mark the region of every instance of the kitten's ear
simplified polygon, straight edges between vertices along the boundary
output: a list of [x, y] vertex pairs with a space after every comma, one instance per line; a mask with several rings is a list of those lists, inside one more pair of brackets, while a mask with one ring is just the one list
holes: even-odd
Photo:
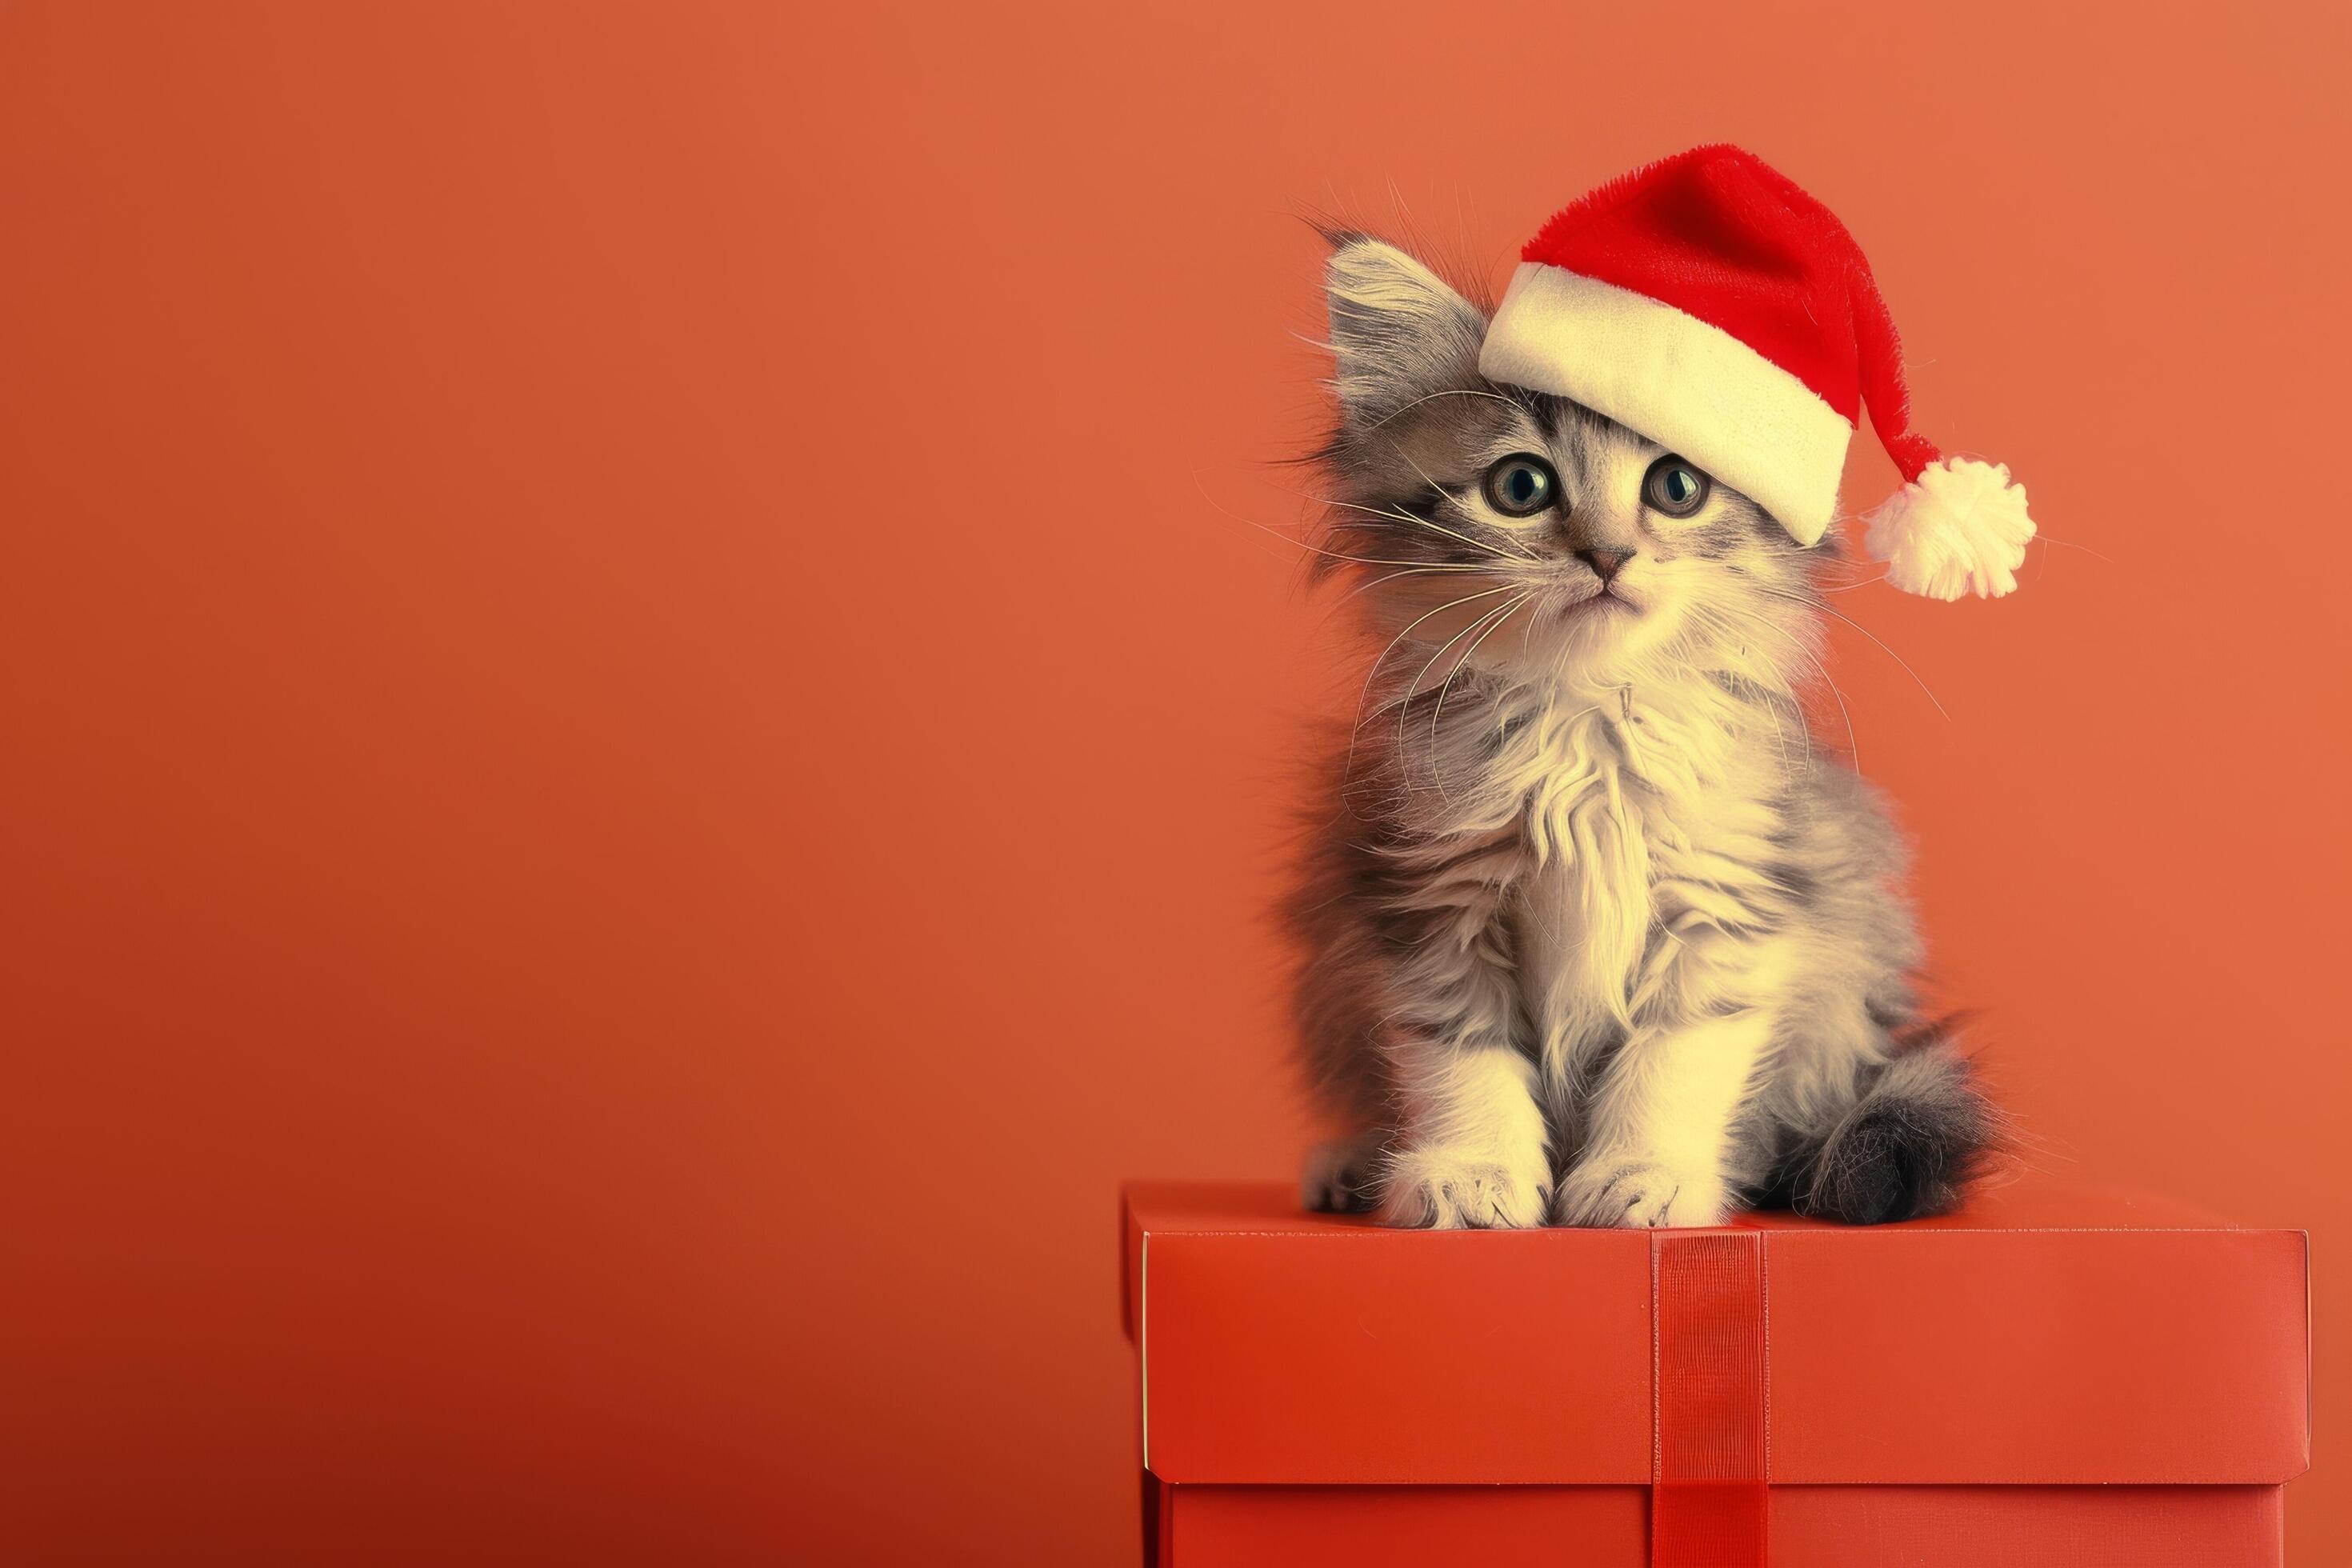
[[1334, 352], [1343, 429], [1360, 429], [1433, 392], [1476, 385], [1478, 355], [1487, 324], [1486, 315], [1418, 260], [1391, 244], [1360, 236], [1339, 235], [1325, 272], [1330, 342]]

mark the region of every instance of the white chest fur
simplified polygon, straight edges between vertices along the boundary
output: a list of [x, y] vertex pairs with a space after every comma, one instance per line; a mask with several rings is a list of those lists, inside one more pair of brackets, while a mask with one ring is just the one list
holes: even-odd
[[1525, 1005], [1538, 1032], [1546, 1063], [1562, 1065], [1579, 1044], [1625, 1020], [1632, 981], [1652, 922], [1651, 867], [1653, 806], [1646, 780], [1631, 770], [1622, 717], [1591, 709], [1562, 715], [1547, 714], [1531, 728], [1529, 756], [1507, 760], [1524, 770], [1526, 837], [1530, 855], [1513, 899], [1513, 948], [1518, 961]]
[[1495, 759], [1495, 782], [1520, 799], [1528, 852], [1508, 908], [1522, 996], [1549, 1076], [1572, 1079], [1591, 1047], [1633, 1027], [1644, 998], [1654, 996], [1661, 975], [1644, 972], [1661, 929], [1687, 923], [1695, 911], [1733, 914], [1771, 823], [1762, 798], [1776, 780], [1741, 739], [1738, 710], [1698, 693], [1680, 705], [1646, 706], [1618, 691], [1601, 700], [1549, 700], [1514, 729]]

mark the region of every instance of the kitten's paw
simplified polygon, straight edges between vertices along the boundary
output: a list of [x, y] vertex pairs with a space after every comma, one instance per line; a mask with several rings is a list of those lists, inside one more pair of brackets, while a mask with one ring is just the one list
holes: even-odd
[[1366, 1136], [1328, 1141], [1314, 1148], [1307, 1157], [1302, 1180], [1302, 1202], [1308, 1211], [1333, 1213], [1366, 1213], [1377, 1206], [1380, 1161], [1385, 1144], [1377, 1137]]
[[1539, 1160], [1523, 1168], [1490, 1159], [1465, 1158], [1446, 1150], [1400, 1151], [1389, 1162], [1381, 1215], [1391, 1226], [1424, 1228], [1517, 1228], [1541, 1225], [1549, 1195], [1549, 1173]]
[[1615, 1154], [1584, 1159], [1562, 1182], [1551, 1205], [1552, 1223], [1562, 1226], [1633, 1227], [1703, 1226], [1721, 1224], [1733, 1209], [1732, 1193], [1717, 1173], [1679, 1169], [1665, 1163], [1635, 1155]]

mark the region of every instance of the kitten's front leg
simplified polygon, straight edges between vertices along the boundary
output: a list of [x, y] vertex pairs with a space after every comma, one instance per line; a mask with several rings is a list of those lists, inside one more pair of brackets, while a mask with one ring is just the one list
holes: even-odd
[[1638, 1029], [1611, 1060], [1591, 1106], [1589, 1139], [1574, 1167], [1562, 1181], [1551, 1206], [1554, 1223], [1580, 1226], [1693, 1226], [1720, 1224], [1732, 1209], [1734, 1194], [1728, 1172], [1734, 1123], [1771, 1036], [1772, 1019], [1759, 1008], [1694, 1022]]
[[1549, 1195], [1550, 1171], [1543, 1118], [1535, 1097], [1535, 1071], [1529, 1058], [1506, 1041], [1475, 1038], [1414, 1040], [1393, 1048], [1392, 1057], [1407, 1110], [1403, 1139], [1387, 1158], [1381, 1215], [1390, 1224], [1443, 1228], [1531, 1226], [1543, 1222]]
[[1410, 898], [1391, 900], [1383, 911], [1387, 952], [1398, 954], [1383, 976], [1381, 1019], [1375, 1037], [1399, 1119], [1396, 1138], [1381, 1164], [1380, 1212], [1388, 1224], [1440, 1227], [1521, 1227], [1542, 1224], [1550, 1196], [1551, 1166], [1534, 1063], [1524, 1047], [1525, 1010], [1504, 924], [1505, 864], [1516, 852], [1516, 834], [1508, 831], [1407, 846], [1399, 855], [1400, 867], [1416, 882]]

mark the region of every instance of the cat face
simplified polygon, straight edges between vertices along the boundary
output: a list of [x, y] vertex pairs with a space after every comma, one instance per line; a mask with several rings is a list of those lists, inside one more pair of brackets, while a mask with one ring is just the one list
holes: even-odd
[[1322, 543], [1324, 565], [1357, 577], [1375, 624], [1399, 645], [1430, 648], [1433, 676], [1465, 667], [1617, 686], [1672, 665], [1793, 690], [1817, 657], [1817, 578], [1832, 559], [1830, 544], [1800, 547], [1764, 509], [1653, 440], [1570, 401], [1486, 380], [1476, 370], [1487, 317], [1408, 255], [1378, 241], [1347, 239], [1333, 256], [1327, 277], [1341, 422], [1323, 457], [1337, 486]]

